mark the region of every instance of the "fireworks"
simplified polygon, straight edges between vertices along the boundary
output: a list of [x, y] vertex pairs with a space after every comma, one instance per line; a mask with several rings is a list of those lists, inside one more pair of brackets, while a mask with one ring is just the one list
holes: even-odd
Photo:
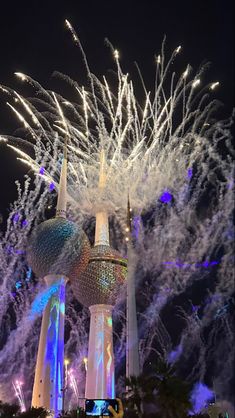
[[[32, 302], [38, 292], [37, 302], [44, 298], [43, 290], [32, 281], [26, 283], [27, 268], [23, 255], [18, 251], [24, 251], [27, 243], [29, 231], [45, 217], [45, 208], [51, 207], [58, 185], [64, 139], [68, 141], [68, 183], [69, 217], [83, 223], [89, 234], [92, 224], [93, 215], [101, 205], [106, 209], [112, 222], [111, 237], [124, 256], [125, 250], [127, 197], [130, 196], [133, 213], [135, 247], [133, 259], [138, 296], [141, 301], [139, 320], [140, 347], [142, 367], [151, 353], [167, 357], [176, 350], [171, 333], [162, 322], [162, 309], [170, 301], [174, 304], [174, 298], [184, 295], [185, 299], [194, 298], [194, 290], [200, 284], [205, 301], [212, 293], [211, 303], [202, 303], [199, 321], [185, 305], [181, 312], [185, 326], [178, 338], [180, 345], [179, 359], [183, 352], [185, 364], [195, 349], [199, 353], [186, 378], [196, 382], [205, 378], [207, 362], [211, 359], [219, 365], [219, 353], [226, 351], [227, 364], [222, 369], [218, 366], [215, 372], [217, 381], [229, 381], [222, 376], [231, 370], [233, 347], [229, 312], [215, 321], [216, 312], [225, 305], [233, 290], [233, 223], [232, 219], [233, 201], [233, 166], [231, 160], [231, 120], [217, 122], [214, 115], [219, 103], [213, 98], [219, 83], [214, 81], [204, 86], [204, 67], [197, 73], [189, 66], [182, 65], [183, 71], [177, 74], [171, 72], [174, 61], [182, 58], [182, 47], [177, 47], [167, 62], [164, 51], [156, 57], [156, 76], [153, 89], [145, 86], [142, 76], [140, 86], [122, 71], [118, 50], [112, 49], [116, 74], [113, 78], [105, 75], [100, 81], [90, 70], [85, 56], [83, 55], [90, 85], [83, 86], [61, 74], [56, 75], [68, 82], [73, 91], [72, 100], [46, 90], [28, 75], [17, 73], [22, 82], [28, 83], [35, 88], [35, 98], [24, 98], [18, 93], [4, 86], [1, 93], [6, 94], [10, 110], [22, 126], [21, 137], [0, 135], [1, 146], [10, 146], [29, 170], [24, 185], [17, 183], [19, 199], [14, 202], [0, 248], [2, 302], [0, 308], [0, 320], [6, 321], [11, 294], [16, 282], [22, 283], [12, 303], [18, 327], [8, 335], [8, 342], [0, 353], [1, 371], [0, 380], [8, 382], [16, 366], [24, 376], [34, 367], [35, 358], [27, 365], [28, 353], [34, 352], [37, 336], [34, 331], [35, 322], [29, 322]], [[67, 322], [70, 330], [65, 352], [78, 355], [79, 382], [84, 385], [86, 365], [79, 356], [87, 351], [87, 310], [77, 312], [72, 303], [72, 294], [68, 294]], [[119, 323], [115, 351], [118, 368], [124, 360], [125, 342], [125, 322], [123, 313], [116, 310], [113, 319]], [[99, 160], [101, 149], [105, 152], [107, 163], [107, 185], [101, 197], [98, 191], [97, 182], [100, 165]], [[68, 369], [69, 382], [76, 397], [78, 393], [73, 371]], [[80, 41], [70, 23], [65, 22], [75, 41], [80, 47]], [[214, 340], [222, 333], [221, 337], [214, 350]], [[201, 340], [205, 328], [207, 332], [206, 342]], [[175, 322], [179, 315], [178, 311], [172, 317]], [[7, 383], [4, 397], [8, 398]]]
[[77, 403], [79, 400], [79, 393], [76, 379], [74, 375], [74, 371], [71, 367], [68, 371], [68, 375], [70, 387], [71, 387], [75, 396]]
[[[33, 158], [18, 147], [9, 144], [20, 156], [22, 161], [30, 166], [37, 173], [41, 166], [45, 166], [44, 180], [53, 178], [56, 186], [58, 179], [59, 168], [54, 164], [62, 147], [64, 134], [68, 137], [69, 157], [69, 198], [85, 214], [93, 214], [98, 197], [96, 183], [99, 167], [99, 155], [102, 147], [105, 151], [109, 166], [106, 193], [110, 213], [125, 211], [128, 190], [134, 210], [142, 210], [150, 205], [155, 197], [167, 186], [175, 189], [175, 179], [180, 178], [193, 162], [203, 163], [204, 157], [201, 153], [203, 149], [215, 153], [217, 138], [209, 145], [208, 141], [218, 132], [218, 124], [214, 123], [207, 132], [204, 125], [216, 106], [216, 102], [207, 100], [208, 91], [216, 88], [218, 82], [211, 83], [198, 92], [202, 70], [189, 79], [189, 66], [178, 78], [173, 74], [170, 81], [171, 89], [165, 87], [168, 83], [170, 65], [181, 50], [180, 45], [173, 53], [168, 63], [163, 67], [165, 61], [164, 52], [157, 60], [158, 66], [156, 72], [155, 90], [150, 93], [144, 85], [144, 96], [141, 107], [135, 94], [135, 87], [128, 74], [123, 74], [119, 61], [119, 54], [117, 50], [112, 51], [117, 65], [117, 90], [115, 96], [105, 76], [101, 82], [90, 71], [86, 63], [91, 85], [87, 89], [68, 79], [77, 95], [77, 103], [73, 103], [53, 93], [47, 92], [36, 81], [21, 73], [17, 73], [21, 80], [32, 84], [36, 89], [40, 97], [40, 104], [49, 110], [47, 118], [30, 101], [23, 98], [17, 93], [11, 91], [12, 100], [17, 99], [18, 110], [9, 103], [11, 109], [22, 123], [26, 131], [34, 141], [33, 146], [35, 157]], [[46, 156], [47, 161], [44, 165], [45, 154], [42, 149], [47, 149]], [[66, 22], [69, 29], [74, 33], [72, 26]], [[17, 143], [23, 142], [17, 137]], [[145, 185], [148, 178], [148, 189]], [[179, 145], [182, 151], [178, 152]]]
[[23, 384], [22, 381], [16, 380], [12, 383], [15, 393], [15, 395], [17, 398], [19, 402], [21, 412], [27, 411], [26, 410], [24, 396], [22, 389]]

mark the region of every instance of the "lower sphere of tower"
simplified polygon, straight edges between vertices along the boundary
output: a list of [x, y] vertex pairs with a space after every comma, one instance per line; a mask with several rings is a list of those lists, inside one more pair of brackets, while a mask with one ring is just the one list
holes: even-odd
[[57, 217], [46, 221], [40, 224], [33, 232], [30, 238], [27, 250], [27, 257], [28, 263], [34, 272], [38, 277], [44, 277], [50, 274], [57, 274], [66, 276], [70, 278], [75, 275], [76, 277], [84, 271], [88, 263], [90, 252], [90, 246], [89, 241], [81, 227], [70, 221], [61, 217]]
[[87, 307], [98, 304], [102, 304], [115, 305], [121, 287], [125, 281], [127, 270], [127, 260], [123, 258], [117, 251], [106, 245], [98, 245], [91, 249], [90, 257], [88, 265], [84, 273], [71, 280], [72, 285], [75, 295], [80, 302]]

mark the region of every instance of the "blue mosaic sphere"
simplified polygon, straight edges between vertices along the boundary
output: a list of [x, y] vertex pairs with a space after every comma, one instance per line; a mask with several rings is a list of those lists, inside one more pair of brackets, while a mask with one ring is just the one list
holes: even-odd
[[91, 249], [89, 261], [87, 267], [83, 273], [76, 277], [74, 275], [71, 281], [72, 287], [75, 295], [79, 302], [87, 307], [98, 304], [102, 304], [115, 305], [121, 287], [124, 284], [127, 272], [127, 259], [123, 258], [120, 253], [109, 246], [105, 245], [97, 245]]
[[29, 240], [27, 251], [27, 260], [29, 265], [38, 278], [42, 278], [50, 274], [57, 274], [66, 276], [70, 279], [74, 276], [76, 277], [84, 271], [88, 263], [90, 252], [90, 243], [82, 228], [75, 223], [61, 217], [56, 217], [43, 222], [35, 228]]

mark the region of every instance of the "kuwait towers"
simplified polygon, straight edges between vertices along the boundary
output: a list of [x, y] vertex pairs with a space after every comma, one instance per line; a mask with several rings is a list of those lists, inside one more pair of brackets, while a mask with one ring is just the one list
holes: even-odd
[[45, 281], [48, 291], [48, 301], [43, 314], [35, 372], [32, 401], [32, 406], [37, 407], [43, 407], [52, 411], [53, 417], [57, 417], [62, 408], [63, 391], [64, 347], [64, 325], [65, 303], [65, 288], [68, 280], [76, 280], [86, 267], [88, 262], [90, 251], [90, 244], [85, 234], [79, 226], [72, 222], [66, 219], [67, 171], [67, 144], [65, 144], [60, 179], [56, 214], [55, 218], [46, 221], [42, 223], [36, 228], [31, 237], [27, 253], [29, 263], [37, 277]]
[[90, 399], [96, 399], [115, 398], [115, 386], [114, 365], [113, 342], [112, 315], [112, 309], [115, 304], [118, 293], [125, 280], [126, 274], [127, 260], [123, 258], [119, 253], [110, 246], [109, 239], [109, 227], [108, 214], [104, 207], [103, 198], [106, 181], [106, 172], [104, 152], [102, 150], [101, 155], [99, 184], [100, 204], [97, 203], [95, 235], [95, 243], [91, 251], [88, 265], [84, 273], [72, 282], [76, 296], [81, 303], [89, 308], [91, 316], [90, 325], [88, 355], [88, 366], [86, 378], [85, 398]]

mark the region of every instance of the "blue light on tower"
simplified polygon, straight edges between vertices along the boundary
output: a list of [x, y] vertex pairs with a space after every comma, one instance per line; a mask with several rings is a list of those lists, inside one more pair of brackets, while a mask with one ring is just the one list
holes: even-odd
[[61, 281], [57, 281], [50, 286], [45, 289], [44, 291], [37, 295], [37, 296], [32, 304], [29, 317], [30, 319], [34, 319], [35, 317], [36, 316], [41, 314], [45, 308], [50, 299], [53, 296], [57, 293], [58, 293], [60, 285], [61, 285]]
[[55, 385], [51, 387], [54, 389], [54, 393], [50, 393], [50, 396], [56, 400], [56, 404], [55, 411], [62, 411], [62, 395], [63, 383], [62, 378], [63, 374], [64, 354], [64, 335], [61, 335], [59, 331], [60, 331], [59, 322], [64, 320], [64, 311], [63, 307], [65, 306], [65, 282], [63, 277], [58, 283], [58, 286], [56, 292], [54, 292], [49, 304], [48, 309], [50, 309], [50, 320], [47, 333], [47, 350], [45, 354], [44, 367], [50, 369], [50, 381], [57, 381]]

